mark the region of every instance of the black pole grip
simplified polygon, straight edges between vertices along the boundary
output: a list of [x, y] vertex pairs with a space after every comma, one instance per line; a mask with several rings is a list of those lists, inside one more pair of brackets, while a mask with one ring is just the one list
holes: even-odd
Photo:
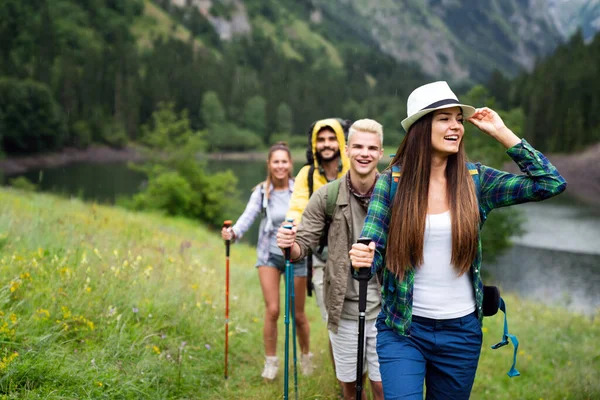
[[[369, 280], [370, 272], [370, 268], [356, 268], [357, 276], [354, 278], [362, 282], [363, 280], [367, 281]], [[357, 243], [363, 244], [368, 246], [370, 244], [371, 240], [370, 238], [365, 237], [362, 237], [358, 238]]]
[[[291, 247], [289, 247], [284, 249], [284, 254], [286, 262], [287, 261], [291, 261]], [[283, 226], [283, 228], [292, 230], [291, 229], [293, 228], [293, 225], [291, 224], [287, 224]]]

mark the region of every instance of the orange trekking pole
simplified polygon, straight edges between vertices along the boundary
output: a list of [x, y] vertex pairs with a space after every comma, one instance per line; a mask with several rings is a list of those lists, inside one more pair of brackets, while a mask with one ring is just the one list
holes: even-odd
[[[230, 261], [230, 240], [225, 240], [226, 252], [226, 268], [225, 297], [226, 295], [225, 304], [225, 346], [224, 369], [224, 375], [225, 379], [228, 379], [228, 335], [229, 313], [229, 295], [230, 267], [229, 269]], [[223, 228], [230, 228], [232, 224], [232, 220], [227, 220], [223, 222]]]

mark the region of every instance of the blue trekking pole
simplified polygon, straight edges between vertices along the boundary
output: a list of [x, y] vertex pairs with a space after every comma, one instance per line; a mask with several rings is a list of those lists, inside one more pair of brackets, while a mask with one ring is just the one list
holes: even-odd
[[[356, 399], [361, 399], [363, 386], [363, 369], [364, 347], [365, 324], [366, 312], [367, 290], [370, 272], [370, 268], [357, 268], [357, 276], [353, 277], [359, 281], [359, 300], [358, 304], [359, 312], [358, 343], [357, 366], [356, 391]], [[368, 246], [372, 239], [360, 237], [357, 242]]]
[[[291, 248], [286, 248], [284, 253], [285, 257], [285, 290], [286, 294], [285, 307], [286, 307], [285, 314], [286, 334], [284, 360], [284, 399], [288, 400], [289, 382], [289, 321], [290, 308], [292, 312], [292, 328], [294, 375], [294, 382], [295, 398], [298, 399], [297, 363], [296, 329], [295, 318], [295, 298], [294, 277], [291, 262]], [[285, 229], [292, 229], [294, 226], [290, 223], [294, 220], [287, 220], [290, 224], [283, 225]]]

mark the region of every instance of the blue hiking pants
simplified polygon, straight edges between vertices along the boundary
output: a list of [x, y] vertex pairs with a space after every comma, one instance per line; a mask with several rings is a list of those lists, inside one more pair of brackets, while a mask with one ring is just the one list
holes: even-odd
[[377, 352], [379, 360], [385, 400], [400, 399], [423, 400], [423, 382], [426, 386], [426, 400], [447, 399], [457, 400], [468, 399], [473, 385], [482, 344], [482, 333], [481, 326], [474, 313], [463, 317], [446, 320], [437, 320], [413, 316], [409, 336], [402, 336], [396, 333], [384, 323], [385, 316], [380, 313], [376, 325], [378, 330], [377, 341]]

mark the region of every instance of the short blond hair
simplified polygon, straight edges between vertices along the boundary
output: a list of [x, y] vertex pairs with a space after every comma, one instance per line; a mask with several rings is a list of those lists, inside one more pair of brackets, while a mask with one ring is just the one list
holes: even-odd
[[349, 129], [347, 141], [349, 144], [351, 136], [356, 132], [365, 132], [370, 133], [377, 134], [381, 142], [382, 147], [383, 145], [383, 128], [381, 124], [376, 121], [372, 119], [361, 119], [356, 121], [355, 121]]

